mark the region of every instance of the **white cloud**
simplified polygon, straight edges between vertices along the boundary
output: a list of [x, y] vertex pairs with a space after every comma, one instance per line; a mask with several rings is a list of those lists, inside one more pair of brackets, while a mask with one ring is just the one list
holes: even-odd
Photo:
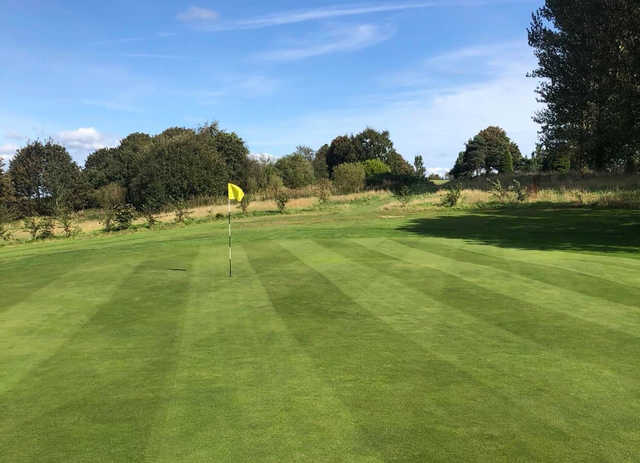
[[182, 12], [177, 15], [177, 19], [184, 22], [200, 21], [211, 21], [215, 20], [219, 17], [218, 13], [212, 10], [195, 6], [191, 6], [186, 10]]
[[85, 155], [95, 150], [115, 145], [115, 141], [101, 133], [93, 127], [81, 128], [73, 130], [59, 132], [54, 139], [65, 146], [72, 154]]
[[339, 28], [331, 30], [320, 39], [313, 42], [288, 48], [283, 48], [270, 51], [258, 55], [258, 58], [269, 61], [290, 61], [334, 53], [353, 51], [368, 47], [386, 40], [390, 38], [394, 33], [391, 29], [369, 24], [363, 24], [354, 26]]
[[[411, 161], [416, 154], [423, 154], [426, 167], [450, 168], [467, 140], [480, 130], [490, 125], [501, 125], [527, 156], [535, 148], [538, 127], [532, 120], [533, 113], [540, 108], [534, 90], [538, 82], [525, 76], [525, 71], [534, 67], [534, 58], [524, 40], [506, 55], [502, 45], [488, 46], [481, 54], [463, 49], [451, 53], [458, 56], [456, 66], [440, 74], [438, 80], [421, 81], [415, 80], [392, 85], [394, 75], [382, 79], [380, 93], [331, 111], [311, 113], [273, 126], [251, 128], [242, 135], [249, 141], [261, 140], [260, 144], [251, 143], [253, 149], [286, 153], [298, 142], [318, 147], [340, 134], [357, 132], [369, 126], [389, 130], [397, 149]], [[469, 76], [463, 75], [463, 81], [452, 85], [447, 77], [456, 70], [470, 66], [472, 61], [474, 72]], [[438, 56], [425, 62], [443, 62]], [[290, 138], [292, 134], [300, 134], [295, 141]]]
[[251, 153], [250, 155], [249, 153], [249, 158], [259, 161], [266, 164], [269, 163], [274, 163], [277, 159], [277, 157], [269, 153]]
[[426, 168], [427, 175], [431, 175], [434, 174], [438, 175], [444, 178], [451, 169], [449, 166], [449, 168], [439, 167], [435, 167], [433, 168]]
[[205, 28], [213, 30], [256, 29], [319, 20], [323, 20], [340, 17], [387, 12], [438, 6], [438, 4], [433, 2], [407, 3], [394, 3], [365, 4], [355, 5], [337, 5], [310, 9], [290, 11], [286, 11], [258, 17], [216, 24], [210, 24]]

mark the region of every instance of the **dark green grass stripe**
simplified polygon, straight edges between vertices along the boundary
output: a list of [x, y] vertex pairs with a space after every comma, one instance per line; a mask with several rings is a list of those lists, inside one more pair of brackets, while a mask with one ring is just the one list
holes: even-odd
[[[313, 360], [319, 373], [349, 410], [361, 432], [363, 447], [372, 449], [386, 461], [450, 461], [465, 458], [495, 460], [508, 454], [531, 460], [536, 452], [545, 451], [526, 441], [524, 428], [532, 423], [509, 419], [503, 415], [504, 399], [465, 372], [394, 330], [390, 326], [356, 303], [320, 273], [314, 270], [276, 242], [245, 246], [251, 264], [267, 291], [273, 306], [295, 338]], [[547, 439], [563, 441], [566, 437], [559, 431], [548, 428]]]
[[175, 368], [181, 322], [189, 289], [187, 272], [167, 272], [167, 267], [178, 260], [185, 266], [196, 256], [196, 247], [190, 247], [169, 260], [160, 258], [146, 261], [135, 267], [130, 275], [114, 293], [112, 299], [100, 307], [92, 318], [51, 357], [12, 389], [0, 397], [4, 433], [0, 438], [0, 453], [11, 461], [140, 461], [155, 417], [162, 408], [166, 393], [166, 382]]
[[454, 247], [446, 245], [430, 243], [424, 240], [408, 240], [394, 239], [394, 241], [406, 246], [428, 252], [457, 261], [496, 268], [547, 284], [577, 292], [593, 297], [629, 306], [640, 307], [640, 288], [587, 274], [547, 265], [538, 264], [493, 256], [469, 250], [462, 247]]
[[419, 267], [352, 241], [339, 241], [331, 240], [318, 243], [357, 262], [399, 279], [406, 285], [421, 291], [430, 297], [454, 308], [463, 311], [516, 335], [533, 341], [546, 348], [555, 350], [578, 359], [600, 365], [604, 370], [611, 370], [631, 378], [638, 378], [637, 360], [640, 355], [640, 338], [559, 312], [495, 292], [458, 277], [427, 266]]

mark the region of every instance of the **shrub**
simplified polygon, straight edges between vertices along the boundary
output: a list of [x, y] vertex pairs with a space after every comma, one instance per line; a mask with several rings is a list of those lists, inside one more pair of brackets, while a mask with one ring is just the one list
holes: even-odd
[[289, 196], [286, 190], [282, 189], [281, 189], [276, 193], [275, 198], [275, 200], [278, 208], [281, 213], [283, 213], [289, 200]]
[[460, 184], [456, 184], [450, 186], [447, 190], [445, 196], [442, 198], [441, 205], [447, 207], [455, 207], [461, 199], [462, 194], [462, 190]]
[[216, 213], [215, 215], [215, 219], [218, 220], [223, 220], [225, 217], [225, 215], [221, 213]]
[[396, 191], [395, 195], [396, 199], [400, 202], [402, 207], [405, 208], [407, 207], [411, 199], [410, 190], [408, 186], [407, 185], [403, 185]]
[[505, 202], [509, 199], [510, 191], [502, 185], [502, 184], [499, 178], [494, 181], [489, 180], [489, 184], [491, 189], [491, 196], [499, 202]]
[[175, 217], [175, 223], [181, 223], [185, 224], [190, 221], [190, 216], [192, 215], [192, 211], [188, 209], [184, 201], [178, 201], [174, 203]]
[[329, 200], [332, 193], [332, 184], [330, 180], [325, 178], [321, 178], [318, 182], [316, 186], [317, 190], [317, 194], [319, 199], [321, 203], [325, 203]]
[[77, 217], [75, 213], [64, 206], [63, 208], [57, 209], [56, 214], [57, 219], [61, 226], [63, 230], [64, 235], [68, 238], [75, 236], [80, 233], [80, 228], [77, 222]]
[[13, 236], [10, 230], [8, 225], [13, 218], [13, 214], [11, 210], [4, 204], [0, 204], [0, 240], [9, 241]]
[[246, 216], [248, 209], [248, 208], [252, 200], [249, 194], [245, 194], [240, 202], [240, 206], [242, 211]]
[[36, 240], [38, 238], [41, 227], [41, 223], [38, 217], [28, 217], [24, 219], [24, 227], [25, 231], [29, 232], [32, 240]]
[[46, 239], [51, 238], [55, 236], [55, 221], [53, 217], [47, 217], [49, 216], [40, 218], [40, 233], [38, 238], [42, 239]]
[[146, 221], [146, 225], [149, 229], [153, 227], [157, 224], [158, 220], [156, 215], [157, 211], [156, 209], [150, 206], [145, 206], [142, 211], [142, 215]]
[[116, 206], [115, 211], [114, 220], [118, 225], [117, 229], [121, 230], [130, 228], [132, 223], [135, 218], [136, 214], [135, 210], [131, 204], [125, 204]]
[[522, 185], [519, 181], [514, 179], [513, 181], [512, 190], [514, 191], [517, 201], [521, 202], [525, 202], [528, 199], [529, 195], [529, 191], [527, 187], [523, 186]]
[[334, 183], [336, 187], [341, 193], [345, 194], [358, 192], [362, 190], [365, 184], [365, 170], [361, 163], [345, 163], [339, 165], [335, 168], [333, 173], [334, 177]]
[[391, 168], [380, 159], [374, 158], [361, 162], [365, 172], [366, 179], [377, 175], [389, 173], [391, 172]]

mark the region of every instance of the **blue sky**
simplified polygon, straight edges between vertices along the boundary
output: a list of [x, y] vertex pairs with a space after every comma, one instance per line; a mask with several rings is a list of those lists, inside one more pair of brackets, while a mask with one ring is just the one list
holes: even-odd
[[170, 126], [194, 126], [217, 119], [222, 127], [242, 135], [253, 153], [288, 154], [300, 143], [316, 148], [338, 135], [358, 131], [368, 126], [389, 130], [396, 147], [408, 160], [421, 153], [431, 169], [449, 168], [469, 137], [491, 123], [503, 126], [527, 154], [534, 148], [537, 128], [530, 118], [536, 109], [535, 81], [524, 76], [536, 63], [525, 37], [531, 13], [543, 0], [461, 0], [346, 2], [328, 1], [196, 1], [187, 3], [163, 1], [105, 1], [0, 0], [0, 155], [7, 157], [28, 139], [51, 137], [64, 145], [81, 164], [92, 149], [113, 145], [122, 137], [136, 130], [154, 134]]

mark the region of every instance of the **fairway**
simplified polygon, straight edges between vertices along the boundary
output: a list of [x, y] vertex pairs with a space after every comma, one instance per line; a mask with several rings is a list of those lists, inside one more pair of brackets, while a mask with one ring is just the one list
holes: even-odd
[[637, 212], [530, 208], [477, 212], [435, 210], [420, 214], [381, 215], [379, 208], [365, 207], [339, 212], [241, 218], [234, 223], [234, 275], [228, 278], [225, 222], [216, 222], [159, 230], [0, 248], [0, 461], [77, 462], [333, 461], [337, 462], [436, 461], [635, 461], [640, 451], [640, 216]]

